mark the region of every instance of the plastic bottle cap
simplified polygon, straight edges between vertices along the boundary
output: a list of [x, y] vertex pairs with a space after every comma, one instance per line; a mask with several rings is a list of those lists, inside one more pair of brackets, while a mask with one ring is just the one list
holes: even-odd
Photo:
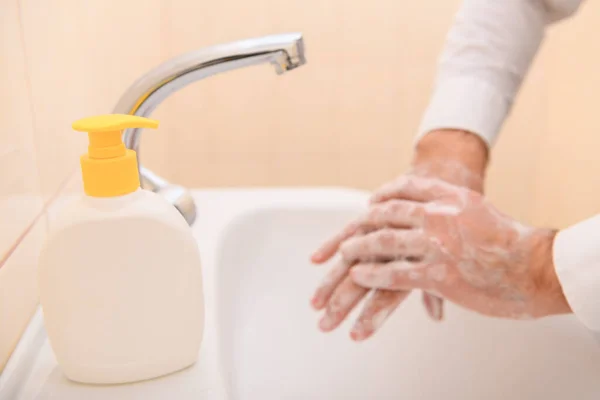
[[81, 156], [81, 167], [85, 194], [95, 197], [111, 197], [124, 195], [136, 191], [140, 186], [137, 159], [135, 151], [127, 149], [122, 140], [122, 130], [129, 128], [158, 128], [159, 121], [137, 116], [120, 114], [108, 114], [81, 119], [73, 123], [72, 128], [77, 131], [88, 132], [89, 142], [88, 153]]

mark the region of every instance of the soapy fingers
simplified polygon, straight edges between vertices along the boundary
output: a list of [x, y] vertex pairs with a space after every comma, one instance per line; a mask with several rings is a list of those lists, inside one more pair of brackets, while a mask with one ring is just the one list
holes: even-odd
[[345, 319], [350, 312], [368, 293], [369, 289], [355, 283], [350, 276], [346, 276], [343, 280], [337, 287], [328, 302], [324, 315], [319, 323], [319, 328], [325, 332], [330, 331], [338, 327]]
[[457, 198], [462, 193], [461, 188], [441, 180], [433, 178], [423, 178], [409, 175], [403, 176], [389, 183], [384, 185], [373, 194], [370, 200], [372, 204], [384, 202], [393, 199], [411, 200], [417, 202], [425, 202], [436, 201], [445, 199], [452, 200]]
[[[418, 231], [413, 228], [422, 228], [426, 210], [423, 203], [429, 196], [433, 197], [440, 190], [445, 190], [448, 197], [454, 193], [442, 182], [435, 180], [433, 184], [428, 184], [423, 193], [414, 187], [414, 178], [404, 177], [378, 190], [372, 198], [377, 199], [378, 193], [382, 196], [396, 196], [384, 202], [372, 204], [367, 213], [349, 224], [338, 234], [327, 241], [312, 255], [311, 260], [318, 264], [326, 262], [339, 251], [342, 255], [344, 261], [336, 263], [316, 291], [311, 301], [314, 308], [319, 310], [327, 306], [324, 316], [320, 324], [321, 329], [328, 331], [338, 326], [353, 308], [367, 293], [348, 283], [340, 285], [341, 281], [353, 263], [367, 259], [384, 259], [397, 258], [400, 254], [407, 259], [424, 257], [428, 243], [420, 237]], [[400, 294], [380, 293], [376, 292], [373, 297], [380, 308], [392, 311], [408, 296], [409, 292]], [[430, 316], [435, 320], [442, 320], [442, 300], [425, 293], [424, 304]], [[372, 332], [368, 334], [355, 334], [356, 341], [370, 336]], [[358, 240], [364, 233], [378, 231], [366, 234], [366, 241]], [[405, 228], [405, 231], [392, 230], [389, 228]], [[370, 313], [365, 310], [365, 319], [369, 318]], [[386, 246], [380, 246], [380, 241], [384, 242]], [[379, 318], [381, 324], [386, 319]], [[339, 247], [347, 240], [343, 248]]]
[[389, 202], [373, 205], [365, 215], [347, 225], [341, 232], [325, 242], [312, 256], [312, 261], [319, 264], [328, 261], [339, 249], [341, 243], [355, 235], [361, 229], [377, 230], [389, 226], [399, 228], [407, 228], [418, 227], [422, 225], [424, 210], [421, 204], [409, 201], [391, 200]]
[[399, 291], [377, 290], [372, 292], [372, 294], [367, 300], [359, 317], [354, 325], [350, 334], [352, 339], [358, 341], [365, 340], [375, 333], [395, 310], [409, 295], [411, 291]]
[[350, 263], [340, 258], [333, 266], [317, 288], [312, 297], [311, 302], [312, 306], [317, 310], [323, 309], [327, 304], [336, 289], [348, 274], [351, 263]]
[[341, 232], [325, 242], [311, 257], [312, 261], [316, 263], [323, 263], [330, 259], [337, 251], [341, 243], [354, 235], [362, 227], [368, 227], [372, 229], [380, 229], [385, 226], [412, 228], [422, 226], [424, 211], [423, 203], [444, 199], [456, 200], [461, 194], [459, 188], [438, 179], [425, 179], [413, 176], [404, 176], [384, 185], [373, 194], [370, 200], [372, 206], [365, 215], [345, 227]]
[[409, 262], [405, 261], [396, 261], [398, 262], [378, 263], [367, 263], [358, 265], [351, 270], [350, 274], [354, 282], [364, 287], [371, 288], [379, 288], [391, 290], [434, 289], [433, 281], [445, 278], [440, 275], [436, 275], [435, 264]]
[[422, 230], [406, 230], [385, 228], [370, 233], [361, 237], [354, 237], [347, 240], [340, 246], [340, 252], [345, 261], [349, 262], [372, 259], [395, 259], [400, 256], [404, 258], [421, 258], [425, 256], [428, 249], [429, 243]]

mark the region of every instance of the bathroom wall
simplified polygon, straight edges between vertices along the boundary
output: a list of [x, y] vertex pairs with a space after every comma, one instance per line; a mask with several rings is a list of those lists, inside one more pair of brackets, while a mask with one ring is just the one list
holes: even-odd
[[[144, 141], [143, 162], [172, 180], [190, 187], [245, 185], [340, 185], [371, 189], [405, 170], [409, 162], [414, 134], [428, 100], [438, 55], [459, 0], [441, 2], [433, 0], [412, 3], [384, 0], [366, 8], [363, 2], [321, 1], [317, 2], [260, 0], [244, 3], [219, 2], [209, 5], [193, 1], [171, 2], [163, 33], [170, 56], [200, 47], [251, 36], [296, 30], [305, 33], [308, 65], [278, 77], [269, 66], [260, 66], [221, 75], [185, 88], [166, 102], [169, 109], [162, 118], [162, 130], [158, 133], [145, 133]], [[531, 215], [535, 193], [535, 166], [539, 157], [537, 139], [546, 135], [547, 110], [545, 70], [538, 63], [532, 70], [495, 153], [489, 192], [502, 208], [524, 220]], [[169, 136], [159, 152], [155, 136]], [[509, 196], [503, 188], [512, 188]]]
[[600, 127], [598, 123], [600, 83], [600, 43], [598, 39], [600, 20], [600, 1], [586, 1], [579, 15], [552, 30], [548, 38], [547, 59], [543, 62], [546, 76], [547, 127], [544, 138], [539, 147], [539, 151], [542, 155], [539, 163], [534, 212], [531, 217], [536, 223], [560, 227], [565, 227], [600, 212], [600, 181], [597, 176], [600, 169]]
[[[144, 132], [142, 160], [162, 175], [191, 187], [301, 185], [341, 185], [370, 189], [402, 172], [408, 165], [414, 133], [429, 96], [436, 58], [459, 0], [408, 2], [381, 0], [366, 7], [364, 2], [335, 0], [281, 2], [273, 0], [202, 2], [190, 0], [134, 0], [119, 3], [96, 0], [8, 0], [0, 2], [0, 221], [0, 372], [37, 304], [35, 273], [37, 253], [54, 214], [69, 196], [82, 190], [76, 174], [79, 154], [85, 151], [86, 135], [70, 130], [71, 121], [86, 115], [109, 112], [125, 88], [139, 75], [169, 57], [204, 46], [249, 37], [296, 30], [305, 33], [308, 65], [279, 77], [267, 65], [221, 75], [192, 85], [168, 100], [154, 115], [161, 120], [161, 130]], [[593, 197], [600, 195], [593, 173], [598, 162], [593, 155], [598, 141], [593, 123], [594, 96], [600, 89], [597, 73], [600, 61], [592, 29], [600, 23], [600, 3], [590, 2], [580, 17], [556, 28], [533, 68], [495, 150], [488, 188], [489, 195], [502, 209], [523, 220], [562, 226], [599, 210]]]
[[44, 230], [44, 221], [39, 218], [44, 204], [41, 193], [35, 150], [33, 118], [28, 80], [25, 71], [25, 58], [16, 2], [4, 3], [0, 7], [0, 89], [0, 176], [0, 370], [36, 304], [34, 271], [35, 267], [35, 254]]
[[[163, 33], [169, 54], [174, 55], [203, 46], [250, 36], [293, 30], [303, 31], [306, 41], [308, 65], [283, 76], [276, 76], [267, 65], [231, 72], [188, 87], [166, 102], [170, 110], [162, 117], [163, 130], [159, 135], [168, 135], [166, 147], [155, 144], [153, 134], [146, 135], [144, 146], [152, 153], [142, 157], [148, 165], [173, 180], [191, 187], [247, 185], [342, 185], [371, 189], [405, 170], [410, 158], [413, 136], [429, 96], [437, 57], [449, 25], [460, 0], [441, 2], [430, 0], [414, 3], [381, 0], [369, 8], [358, 2], [321, 1], [318, 12], [305, 1], [280, 2], [264, 0], [233, 8], [229, 2], [210, 5], [207, 19], [207, 5], [192, 1], [180, 1], [170, 5]], [[600, 195], [600, 186], [591, 184], [595, 166], [594, 97], [600, 87], [597, 69], [600, 59], [594, 33], [600, 20], [600, 3], [586, 2], [577, 16], [553, 26], [527, 78], [493, 153], [487, 188], [488, 195], [504, 211], [526, 222], [562, 228], [600, 210], [594, 198]]]

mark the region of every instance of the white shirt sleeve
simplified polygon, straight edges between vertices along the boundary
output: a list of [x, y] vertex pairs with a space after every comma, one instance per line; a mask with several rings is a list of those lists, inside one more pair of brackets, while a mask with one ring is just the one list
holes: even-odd
[[600, 214], [559, 232], [555, 239], [553, 250], [553, 259], [557, 275], [566, 298], [574, 313], [588, 329], [600, 333]]
[[479, 135], [489, 146], [493, 145], [500, 129], [511, 108], [514, 99], [543, 39], [546, 25], [571, 15], [583, 0], [464, 0], [446, 40], [446, 44], [441, 56], [434, 92], [419, 129], [417, 140], [432, 130], [446, 128], [462, 129]]

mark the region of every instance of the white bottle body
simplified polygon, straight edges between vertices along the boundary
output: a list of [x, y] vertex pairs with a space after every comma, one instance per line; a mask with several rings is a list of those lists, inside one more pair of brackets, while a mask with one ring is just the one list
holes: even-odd
[[200, 258], [197, 245], [186, 222], [173, 206], [156, 194], [141, 189], [128, 195], [110, 198], [83, 197], [68, 206], [53, 225], [40, 256], [39, 273], [40, 300], [50, 342], [59, 364], [67, 377], [78, 382], [102, 384], [123, 383], [153, 378], [185, 368], [196, 361], [203, 335], [204, 311]]

